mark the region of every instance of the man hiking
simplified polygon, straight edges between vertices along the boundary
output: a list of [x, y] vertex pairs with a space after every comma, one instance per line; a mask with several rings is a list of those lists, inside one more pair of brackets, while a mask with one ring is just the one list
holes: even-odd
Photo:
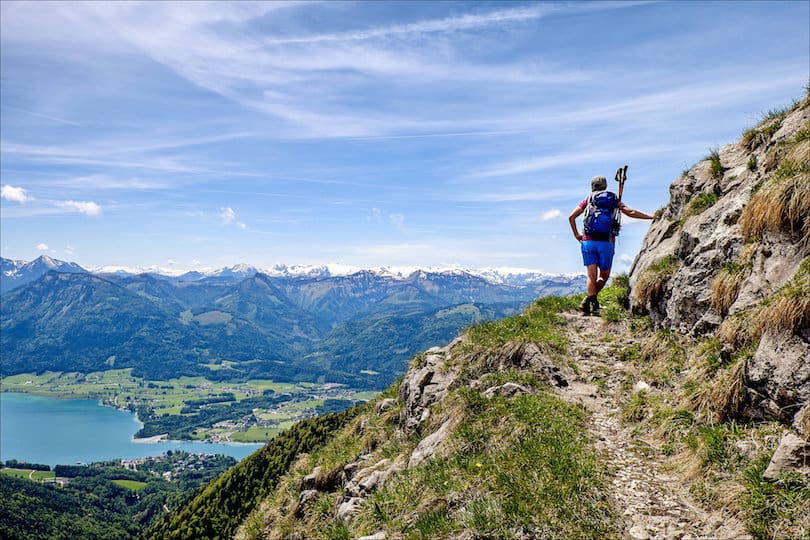
[[[646, 219], [654, 219], [652, 216], [631, 208], [622, 202], [619, 197], [607, 190], [607, 179], [603, 176], [595, 176], [591, 181], [591, 194], [574, 208], [568, 218], [574, 236], [581, 244], [583, 262], [587, 269], [587, 295], [579, 307], [585, 315], [599, 315], [600, 307], [597, 297], [609, 278], [614, 254], [615, 238], [619, 231], [619, 212], [633, 218]], [[585, 213], [583, 236], [577, 229], [576, 218]]]

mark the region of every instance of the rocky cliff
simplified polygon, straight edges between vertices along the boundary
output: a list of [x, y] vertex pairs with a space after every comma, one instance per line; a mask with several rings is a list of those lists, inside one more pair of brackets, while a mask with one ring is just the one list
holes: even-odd
[[792, 425], [806, 437], [810, 437], [810, 413], [806, 410], [810, 395], [810, 195], [810, 97], [785, 110], [770, 111], [759, 125], [745, 132], [740, 141], [717, 149], [670, 184], [670, 202], [659, 212], [632, 267], [630, 278], [634, 311], [648, 313], [657, 327], [670, 329], [696, 340], [718, 339], [720, 365], [735, 365], [740, 392], [717, 410], [720, 416], [733, 416], [751, 419], [775, 419]]

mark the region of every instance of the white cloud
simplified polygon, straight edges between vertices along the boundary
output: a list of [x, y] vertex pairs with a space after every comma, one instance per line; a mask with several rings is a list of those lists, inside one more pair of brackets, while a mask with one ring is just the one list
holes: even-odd
[[72, 255], [74, 252], [74, 247], [70, 246], [72, 245], [67, 245], [65, 248], [65, 253], [69, 255]]
[[49, 246], [48, 245], [44, 243], [41, 243], [36, 246], [36, 248], [37, 250], [42, 251], [47, 251], [49, 250]]
[[389, 220], [397, 229], [402, 230], [404, 225], [405, 216], [402, 214], [397, 213], [397, 214], [389, 214]]
[[219, 216], [223, 224], [228, 225], [234, 223], [236, 220], [236, 214], [234, 210], [230, 207], [221, 207], [219, 210]]
[[551, 209], [547, 211], [542, 214], [541, 219], [543, 221], [547, 221], [552, 220], [559, 217], [561, 215], [561, 211], [560, 210], [555, 208], [556, 209]]
[[629, 265], [633, 263], [634, 258], [632, 255], [626, 254], [622, 254], [619, 258], [621, 262], [626, 264]]
[[101, 214], [103, 208], [93, 201], [78, 201], [69, 200], [59, 203], [61, 207], [90, 216], [95, 216]]
[[246, 230], [248, 227], [245, 223], [237, 221], [236, 212], [230, 207], [220, 207], [218, 215], [221, 221], [225, 225], [230, 225], [232, 224], [242, 230]]
[[375, 207], [371, 209], [371, 213], [367, 216], [367, 221], [372, 221], [379, 222], [381, 218], [382, 214], [381, 210]]
[[34, 199], [27, 194], [25, 189], [21, 187], [16, 187], [8, 185], [3, 185], [0, 189], [0, 198], [19, 203], [24, 203]]
[[201, 265], [202, 264], [201, 261], [197, 260], [198, 259], [193, 259], [191, 262], [192, 266], [197, 267]]

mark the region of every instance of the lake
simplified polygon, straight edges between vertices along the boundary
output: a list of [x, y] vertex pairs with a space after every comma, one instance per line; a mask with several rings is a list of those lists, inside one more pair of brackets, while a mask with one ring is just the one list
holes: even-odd
[[47, 465], [86, 463], [119, 459], [129, 459], [161, 455], [168, 450], [181, 450], [192, 453], [224, 454], [240, 460], [264, 445], [260, 444], [224, 444], [177, 441], [163, 441], [155, 443], [134, 443], [131, 437], [142, 427], [135, 414], [99, 404], [97, 400], [81, 399], [57, 399], [18, 393], [0, 392], [0, 460], [5, 461], [12, 459], [33, 463], [42, 463]]

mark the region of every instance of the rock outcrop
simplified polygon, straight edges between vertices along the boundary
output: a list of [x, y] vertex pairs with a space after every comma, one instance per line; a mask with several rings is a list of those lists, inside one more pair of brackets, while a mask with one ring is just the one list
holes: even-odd
[[[720, 336], [725, 358], [745, 356], [743, 416], [755, 419], [775, 419], [789, 424], [800, 421], [795, 416], [810, 401], [810, 284], [810, 194], [810, 95], [790, 110], [773, 116], [745, 134], [740, 142], [722, 147], [691, 168], [670, 185], [670, 202], [657, 214], [630, 272], [631, 306], [637, 312], [648, 312], [654, 325], [699, 339]], [[779, 298], [787, 308], [781, 311], [775, 306]]]

